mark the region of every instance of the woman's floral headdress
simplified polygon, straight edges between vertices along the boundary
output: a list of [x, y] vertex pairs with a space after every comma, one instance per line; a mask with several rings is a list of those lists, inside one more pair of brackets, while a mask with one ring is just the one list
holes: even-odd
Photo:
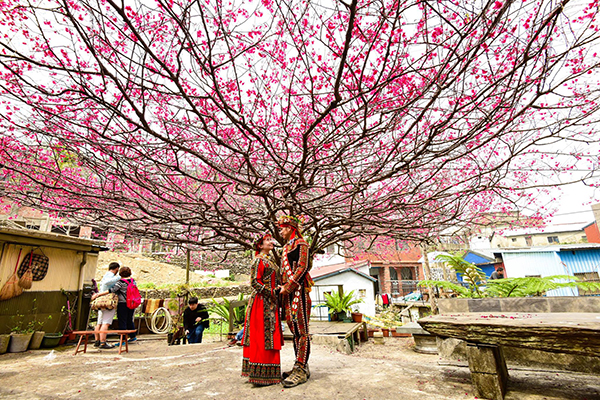
[[252, 247], [257, 253], [260, 252], [260, 246], [263, 242], [265, 238], [270, 237], [272, 236], [270, 232], [265, 232], [255, 236]]

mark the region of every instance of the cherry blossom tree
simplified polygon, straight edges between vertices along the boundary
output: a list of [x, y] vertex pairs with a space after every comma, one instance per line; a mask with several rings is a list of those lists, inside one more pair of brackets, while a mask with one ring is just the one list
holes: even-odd
[[313, 252], [340, 240], [376, 235], [420, 242], [448, 227], [467, 224], [483, 212], [530, 207], [543, 214], [545, 210], [535, 198], [557, 175], [576, 170], [594, 180], [598, 159], [593, 147], [599, 138], [594, 129], [598, 107], [598, 3], [563, 1], [355, 0], [252, 0], [131, 0], [119, 2], [112, 0], [3, 0], [0, 24], [1, 164], [6, 175], [5, 194], [23, 204], [39, 207], [98, 226], [171, 241], [215, 248], [248, 247], [253, 233], [270, 230], [279, 238], [274, 223], [280, 214], [304, 215]]

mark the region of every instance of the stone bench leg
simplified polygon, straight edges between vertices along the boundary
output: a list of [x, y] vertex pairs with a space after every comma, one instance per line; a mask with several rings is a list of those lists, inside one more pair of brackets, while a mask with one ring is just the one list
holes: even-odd
[[495, 400], [500, 400], [504, 399], [508, 378], [508, 373], [502, 349], [501, 346], [480, 344], [467, 343], [467, 356], [473, 384], [476, 390], [478, 397]]

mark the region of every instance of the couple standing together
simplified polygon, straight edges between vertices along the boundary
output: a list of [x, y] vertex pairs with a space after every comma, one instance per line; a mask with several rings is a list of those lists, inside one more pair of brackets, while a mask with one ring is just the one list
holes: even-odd
[[[308, 361], [310, 350], [310, 342], [308, 329], [311, 306], [309, 294], [312, 281], [308, 272], [308, 245], [302, 236], [300, 230], [300, 221], [297, 217], [286, 215], [278, 219], [279, 232], [286, 242], [281, 255], [281, 268], [277, 267], [269, 258], [269, 254], [274, 247], [271, 235], [267, 233], [260, 236], [254, 243], [255, 256], [251, 271], [251, 284], [253, 291], [248, 303], [242, 341], [243, 349], [242, 376], [247, 376], [250, 383], [262, 386], [282, 383], [284, 387], [294, 387], [307, 381], [310, 376]], [[280, 351], [283, 344], [283, 337], [280, 321], [283, 317], [293, 335], [293, 344], [296, 359], [292, 371], [281, 373], [280, 358]]]

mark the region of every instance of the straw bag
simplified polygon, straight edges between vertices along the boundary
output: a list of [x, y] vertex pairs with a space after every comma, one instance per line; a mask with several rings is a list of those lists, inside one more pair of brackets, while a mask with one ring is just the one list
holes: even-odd
[[[25, 271], [20, 277], [19, 281], [18, 282], [19, 286], [24, 289], [31, 289], [32, 286], [33, 276], [31, 265], [31, 261], [33, 253], [31, 251], [30, 256], [30, 260], [28, 268]], [[17, 274], [18, 276], [18, 271]]]
[[92, 310], [111, 310], [117, 307], [118, 297], [116, 293], [109, 293], [106, 295], [100, 296], [91, 302], [90, 306]]
[[22, 250], [20, 250], [18, 256], [17, 261], [14, 272], [0, 290], [0, 300], [8, 300], [12, 298], [16, 297], [22, 294], [23, 288], [19, 284], [19, 278], [17, 274], [17, 268], [19, 264], [20, 255]]
[[[31, 270], [32, 277], [32, 281], [40, 281], [44, 279], [48, 271], [49, 259], [43, 252], [40, 247], [37, 249], [33, 250], [25, 256], [18, 269], [17, 273], [19, 277], [23, 277], [25, 274], [29, 274], [27, 270]], [[38, 250], [43, 254], [35, 254], [34, 251]]]

